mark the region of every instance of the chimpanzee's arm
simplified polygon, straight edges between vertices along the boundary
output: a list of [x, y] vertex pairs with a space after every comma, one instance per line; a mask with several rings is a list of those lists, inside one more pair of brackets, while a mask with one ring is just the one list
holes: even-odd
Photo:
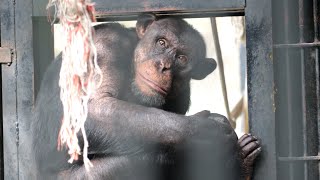
[[[127, 170], [122, 165], [123, 161], [128, 167], [138, 167], [134, 169], [139, 170], [138, 166], [132, 166], [131, 161], [134, 156], [142, 156], [153, 151], [160, 151], [155, 144], [163, 144], [176, 145], [177, 149], [181, 148], [186, 154], [185, 161], [192, 169], [184, 174], [188, 177], [196, 177], [203, 180], [210, 179], [213, 177], [218, 177], [225, 180], [231, 180], [240, 179], [240, 168], [238, 158], [237, 139], [234, 133], [227, 123], [225, 117], [215, 114], [210, 114], [211, 125], [208, 123], [201, 126], [195, 124], [191, 125], [190, 121], [196, 121], [202, 118], [202, 115], [197, 115], [195, 119], [185, 119], [174, 114], [158, 111], [158, 109], [148, 108], [144, 112], [144, 107], [133, 105], [121, 101], [115, 100], [114, 104], [108, 101], [110, 107], [116, 107], [121, 108], [119, 111], [115, 110], [110, 111], [101, 109], [95, 114], [101, 114], [109, 117], [106, 119], [90, 119], [87, 123], [86, 128], [90, 145], [89, 149], [89, 153], [98, 155], [98, 158], [93, 159], [94, 166], [103, 169], [104, 165], [107, 165], [106, 169], [110, 168], [109, 163], [111, 163], [111, 167], [122, 170]], [[103, 172], [93, 169], [89, 176], [103, 176], [104, 174], [113, 175], [118, 178], [119, 175], [111, 173], [116, 171], [105, 171]], [[88, 176], [83, 166], [78, 169], [71, 170], [76, 174], [81, 173], [85, 176]], [[100, 158], [98, 154], [109, 155], [106, 159]], [[148, 172], [148, 167], [141, 170]], [[201, 130], [196, 132], [196, 127]], [[126, 112], [124, 108], [129, 108]], [[137, 109], [137, 114], [133, 113]], [[119, 174], [131, 172], [127, 171]], [[110, 119], [115, 119], [115, 121], [108, 120]], [[111, 161], [107, 161], [110, 157]], [[117, 157], [120, 158], [118, 162]], [[131, 120], [137, 120], [136, 122]]]
[[132, 173], [137, 172], [130, 169], [128, 167], [133, 168], [132, 163], [129, 159], [129, 158], [123, 156], [119, 157], [114, 156], [116, 157], [106, 157], [98, 159], [91, 160], [92, 165], [93, 163], [94, 168], [91, 168], [89, 172], [86, 170], [84, 166], [75, 166], [63, 171], [59, 173], [56, 179], [59, 180], [65, 180], [69, 179], [80, 180], [88, 179], [93, 180], [97, 179], [98, 180], [102, 179], [113, 180], [125, 180], [130, 179], [137, 180], [139, 179], [134, 178], [138, 176]]
[[129, 156], [106, 156], [108, 157], [103, 157], [91, 160], [94, 167], [87, 171], [84, 166], [74, 166], [70, 168], [59, 173], [56, 179], [61, 180], [70, 180], [68, 179], [77, 180], [159, 180], [159, 170], [157, 165], [152, 161], [148, 161], [145, 157], [141, 156], [127, 157]]
[[86, 122], [86, 129], [88, 137], [91, 141], [89, 149], [89, 154], [92, 150], [95, 153], [134, 153], [155, 145], [172, 145], [181, 143], [191, 136], [200, 131], [200, 125], [207, 123], [207, 126], [214, 127], [217, 122], [201, 117], [188, 117], [168, 112], [154, 108], [149, 108], [119, 100], [111, 97], [103, 97], [99, 101], [91, 102], [89, 106], [89, 116]]

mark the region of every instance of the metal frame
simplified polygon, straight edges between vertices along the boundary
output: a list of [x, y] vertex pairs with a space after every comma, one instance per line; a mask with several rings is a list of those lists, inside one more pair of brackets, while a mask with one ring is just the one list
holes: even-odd
[[101, 14], [111, 14], [139, 12], [149, 12], [147, 11], [157, 12], [161, 11], [163, 12], [180, 11], [191, 12], [198, 11], [196, 12], [207, 11], [230, 11], [240, 9], [244, 9], [245, 5], [245, 0], [227, 0], [223, 1], [219, 0], [199, 0], [201, 1], [187, 0], [182, 1], [180, 0], [164, 1], [142, 0], [134, 0], [130, 1], [124, 0], [115, 1], [109, 0], [96, 0], [97, 7], [97, 11]]
[[32, 14], [32, 0], [19, 0], [15, 1], [9, 0], [2, 0], [0, 5], [1, 29], [1, 46], [7, 48], [13, 49], [15, 53], [10, 66], [3, 64], [2, 67], [2, 90], [3, 130], [4, 138], [3, 136], [4, 160], [4, 175], [5, 179], [23, 179], [28, 177], [32, 177], [28, 168], [32, 168], [30, 149], [28, 145], [30, 135], [28, 130], [31, 121], [33, 104], [33, 65], [32, 36], [32, 22], [31, 18]]
[[259, 138], [261, 138], [263, 151], [260, 157], [260, 161], [257, 162], [255, 169], [254, 179], [264, 180], [277, 179], [277, 171], [275, 135], [275, 121], [276, 123], [275, 114], [274, 93], [274, 86], [273, 51], [272, 47], [273, 43], [272, 26], [272, 1], [268, 0], [262, 0], [258, 1], [254, 0], [247, 0], [245, 15], [246, 19], [247, 53], [247, 69], [248, 101], [248, 105], [250, 125], [250, 131]]
[[192, 17], [211, 17], [215, 16], [238, 15], [243, 15], [244, 10], [245, 6], [245, 0], [203, 0], [199, 1], [189, 0], [179, 1], [181, 0], [165, 1], [141, 0], [135, 0], [129, 1], [123, 0], [117, 1], [107, 0], [96, 0], [97, 8], [97, 13], [98, 17], [110, 19], [121, 19], [125, 16], [126, 20], [130, 19], [136, 19], [136, 16], [142, 12], [151, 12], [159, 14], [178, 16], [185, 18]]
[[[18, 149], [16, 145], [16, 136], [15, 123], [18, 121], [16, 115], [17, 115], [16, 102], [16, 80], [17, 80], [15, 75], [16, 71], [16, 60], [14, 57], [13, 62], [9, 68], [2, 64], [2, 99], [3, 107], [2, 105], [3, 115], [3, 146], [4, 150], [3, 153], [7, 155], [5, 155], [3, 161], [6, 166], [2, 168], [4, 168], [4, 172], [3, 177], [13, 178], [18, 176], [18, 153]], [[1, 46], [13, 49], [15, 49], [16, 45], [15, 40], [15, 13], [14, 2], [7, 0], [3, 0], [5, 1], [1, 1], [0, 8], [1, 16]], [[10, 150], [7, 148], [10, 147]]]
[[[120, 0], [116, 1], [108, 0], [97, 0], [97, 9], [99, 16], [99, 20], [114, 20], [133, 19], [141, 12], [156, 12], [161, 15], [177, 15], [181, 17], [201, 17], [242, 15], [246, 16], [247, 47], [248, 71], [248, 96], [250, 123], [251, 131], [256, 135], [262, 139], [263, 152], [261, 158], [256, 167], [255, 175], [254, 179], [277, 179], [276, 136], [276, 110], [274, 99], [274, 73], [272, 15], [273, 8], [271, 0], [246, 0], [203, 0], [198, 1], [190, 0], [159, 1], [147, 0]], [[4, 158], [4, 177], [7, 179], [32, 179], [33, 175], [30, 166], [32, 162], [28, 153], [29, 134], [28, 130], [30, 124], [34, 99], [34, 79], [33, 75], [34, 69], [32, 16], [46, 16], [47, 14], [45, 9], [47, 1], [39, 0], [2, 0], [0, 5], [1, 29], [1, 43], [2, 47], [13, 49], [15, 53], [13, 59], [12, 66], [2, 65], [2, 98], [3, 108]]]

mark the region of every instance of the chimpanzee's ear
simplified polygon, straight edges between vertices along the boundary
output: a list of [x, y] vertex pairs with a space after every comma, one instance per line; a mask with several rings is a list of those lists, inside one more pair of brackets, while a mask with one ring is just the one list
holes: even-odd
[[214, 71], [217, 65], [216, 61], [214, 59], [210, 58], [205, 58], [205, 59], [200, 61], [194, 68], [193, 66], [192, 73], [192, 78], [197, 80], [201, 80], [203, 79], [212, 72]]
[[136, 24], [136, 31], [139, 38], [141, 39], [144, 35], [146, 31], [148, 26], [152, 24], [156, 19], [156, 16], [153, 14], [149, 13], [147, 14], [143, 14], [139, 16]]

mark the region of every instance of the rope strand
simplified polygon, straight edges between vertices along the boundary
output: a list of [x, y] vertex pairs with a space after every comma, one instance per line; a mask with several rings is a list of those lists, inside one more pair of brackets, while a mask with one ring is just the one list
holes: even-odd
[[63, 118], [61, 127], [58, 138], [58, 150], [62, 149], [63, 144], [69, 149], [68, 152], [71, 158], [67, 161], [70, 163], [78, 159], [81, 154], [81, 148], [79, 147], [77, 133], [81, 130], [84, 139], [83, 156], [83, 161], [85, 166], [88, 171], [92, 165], [88, 157], [88, 150], [89, 144], [87, 140], [87, 136], [85, 131], [84, 124], [88, 114], [87, 104], [91, 94], [101, 85], [102, 79], [102, 74], [97, 62], [97, 53], [93, 39], [94, 31], [91, 23], [95, 21], [94, 12], [94, 4], [89, 0], [49, 0], [47, 8], [48, 10], [53, 5], [55, 9], [54, 22], [58, 17], [63, 28], [63, 34], [65, 39], [61, 65], [59, 85], [61, 90], [59, 95], [63, 105]]

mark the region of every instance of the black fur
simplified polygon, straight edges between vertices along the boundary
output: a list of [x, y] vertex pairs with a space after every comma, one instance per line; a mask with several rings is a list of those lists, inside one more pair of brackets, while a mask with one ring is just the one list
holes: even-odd
[[[58, 83], [61, 60], [61, 55], [51, 64], [43, 79], [37, 100], [33, 125], [33, 145], [37, 166], [39, 179], [61, 179], [128, 180], [185, 179], [215, 179], [234, 180], [240, 178], [240, 162], [238, 158], [238, 152], [237, 137], [225, 117], [204, 111], [192, 116], [183, 115], [189, 107], [190, 85], [191, 78], [202, 79], [215, 68], [215, 62], [205, 58], [205, 46], [201, 35], [184, 21], [180, 19], [173, 18], [157, 19], [154, 15], [147, 18], [139, 18], [137, 25], [137, 34], [131, 29], [127, 29], [117, 24], [106, 24], [96, 26], [96, 45], [98, 52], [98, 60], [103, 73], [103, 83], [91, 98], [89, 104], [89, 114], [85, 126], [89, 143], [88, 153], [94, 166], [88, 174], [85, 169], [81, 159], [72, 164], [67, 164], [68, 157], [66, 149], [57, 152], [57, 141], [60, 124], [63, 113], [59, 95]], [[150, 58], [159, 70], [164, 57], [171, 68], [161, 69], [161, 73], [166, 73], [172, 77], [172, 82], [167, 96], [156, 96], [152, 101], [141, 92], [135, 83], [135, 72], [139, 63], [147, 62]], [[187, 49], [180, 49], [180, 45], [169, 51], [154, 48], [152, 38], [169, 35], [168, 41], [174, 36], [177, 43]], [[190, 59], [186, 66], [169, 57], [175, 53], [186, 53]], [[80, 143], [83, 143], [81, 133], [79, 133]], [[201, 64], [205, 64], [205, 68], [201, 69]]]

